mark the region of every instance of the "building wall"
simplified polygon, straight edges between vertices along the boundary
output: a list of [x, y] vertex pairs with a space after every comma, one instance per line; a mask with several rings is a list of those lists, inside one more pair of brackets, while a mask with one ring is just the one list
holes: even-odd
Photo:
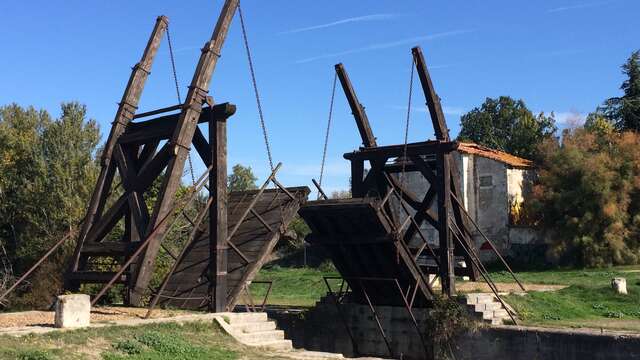
[[[529, 227], [523, 226], [514, 226], [511, 222], [513, 203], [522, 205], [524, 198], [524, 194], [534, 175], [532, 170], [510, 168], [504, 163], [491, 159], [470, 154], [454, 152], [455, 162], [457, 164], [461, 187], [461, 200], [473, 220], [477, 223], [484, 234], [490, 239], [503, 255], [516, 255], [511, 253], [512, 244], [518, 244], [518, 248], [538, 241], [537, 233]], [[421, 200], [429, 189], [429, 182], [418, 172], [407, 172], [403, 181]], [[475, 244], [484, 260], [492, 261], [495, 257], [492, 251], [480, 249], [486, 240], [472, 227]], [[438, 246], [438, 235], [437, 230], [425, 222], [422, 227], [423, 232], [433, 246]], [[401, 220], [406, 216], [400, 205], [396, 203], [395, 208]], [[437, 213], [437, 204], [435, 200], [431, 210]], [[417, 235], [412, 241], [419, 243], [420, 239]]]

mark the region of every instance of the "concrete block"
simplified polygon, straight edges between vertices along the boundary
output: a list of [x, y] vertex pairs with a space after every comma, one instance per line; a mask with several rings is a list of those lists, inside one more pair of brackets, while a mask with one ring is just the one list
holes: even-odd
[[91, 308], [89, 295], [79, 294], [73, 294], [71, 295], [64, 295], [58, 296], [55, 309], [55, 327], [60, 328], [76, 328], [89, 326], [90, 322], [90, 312]]

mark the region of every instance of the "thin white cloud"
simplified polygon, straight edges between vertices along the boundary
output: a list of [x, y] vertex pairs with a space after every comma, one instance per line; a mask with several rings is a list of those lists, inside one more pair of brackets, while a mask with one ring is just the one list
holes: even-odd
[[599, 2], [584, 3], [582, 4], [571, 5], [560, 7], [554, 8], [547, 10], [547, 13], [554, 13], [575, 10], [588, 8], [600, 6], [610, 3], [614, 2], [612, 1], [601, 1]]
[[472, 32], [475, 30], [456, 30], [445, 32], [422, 36], [403, 39], [395, 41], [382, 43], [373, 44], [368, 46], [334, 53], [329, 53], [325, 54], [298, 60], [294, 62], [300, 64], [323, 59], [338, 57], [351, 54], [385, 49], [410, 44], [414, 44], [423, 41], [431, 40], [439, 38], [463, 34]]
[[398, 14], [373, 14], [362, 16], [347, 18], [323, 24], [312, 26], [300, 28], [279, 33], [282, 34], [290, 34], [310, 31], [328, 28], [345, 24], [352, 23], [380, 21], [388, 20], [402, 16]]
[[578, 126], [583, 124], [586, 118], [586, 114], [581, 113], [576, 111], [569, 111], [565, 112], [554, 112], [556, 123], [563, 126]]

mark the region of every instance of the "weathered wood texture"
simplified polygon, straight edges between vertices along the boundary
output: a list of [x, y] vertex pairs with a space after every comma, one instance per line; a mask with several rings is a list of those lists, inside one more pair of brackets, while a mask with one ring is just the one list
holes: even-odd
[[337, 64], [334, 68], [339, 79], [355, 120], [362, 139], [363, 145], [365, 147], [376, 147], [377, 145], [376, 140], [374, 136], [363, 105], [359, 101], [343, 64]]
[[[393, 226], [383, 214], [379, 200], [368, 198], [357, 198], [309, 202], [298, 212], [311, 228], [312, 232], [308, 239], [312, 243], [324, 246], [328, 251], [338, 271], [347, 281], [352, 290], [355, 301], [364, 302], [362, 289], [366, 291], [373, 304], [382, 305], [404, 306], [404, 301], [396, 285], [387, 280], [396, 279], [405, 293], [409, 288], [412, 293], [417, 285], [416, 306], [423, 306], [434, 297], [427, 283], [427, 278], [413, 259], [410, 251], [401, 241], [397, 241], [393, 235]], [[359, 282], [357, 278], [364, 279]]]
[[[117, 145], [118, 139], [134, 116], [141, 95], [154, 59], [168, 25], [168, 18], [160, 16], [157, 20], [140, 61], [134, 66], [130, 77], [118, 108], [112, 128], [105, 144], [101, 159], [101, 170], [96, 183], [78, 239], [69, 271], [70, 272], [76, 271], [80, 263], [80, 254], [82, 247], [91, 228], [100, 217], [105, 203], [107, 195], [110, 191], [115, 171], [115, 165], [111, 160], [113, 152]], [[66, 288], [76, 288], [78, 284], [67, 283]]]
[[[266, 189], [254, 207], [255, 212], [248, 216], [230, 240], [232, 245], [228, 250], [227, 300], [226, 305], [228, 310], [232, 310], [242, 293], [243, 285], [251, 282], [270, 255], [273, 249], [300, 207], [306, 200], [310, 191], [307, 187], [295, 187], [286, 189], [295, 196], [295, 200], [279, 189]], [[209, 229], [208, 225], [203, 224], [196, 235], [194, 241], [189, 245], [183, 258], [161, 295], [160, 305], [190, 309], [206, 309], [209, 305], [210, 268]], [[233, 192], [228, 195], [228, 229], [230, 230], [235, 226], [247, 207], [258, 193], [257, 191], [247, 191], [245, 192]]]
[[[207, 99], [210, 82], [228, 32], [233, 17], [237, 9], [239, 0], [226, 0], [224, 4], [210, 40], [204, 46], [190, 85], [177, 125], [169, 141], [172, 147], [173, 155], [168, 162], [163, 181], [160, 188], [159, 197], [156, 203], [145, 233], [150, 234], [152, 230], [158, 228], [154, 235], [155, 239], [160, 239], [165, 235], [166, 227], [160, 223], [162, 218], [170, 211], [175, 200], [175, 194], [181, 181], [185, 162], [189, 153], [189, 148], [195, 133], [200, 116], [202, 106]], [[143, 294], [151, 278], [156, 257], [160, 247], [160, 241], [152, 240], [141, 258], [140, 264], [133, 275], [135, 279], [134, 291], [131, 297], [131, 303], [135, 305], [141, 303]]]

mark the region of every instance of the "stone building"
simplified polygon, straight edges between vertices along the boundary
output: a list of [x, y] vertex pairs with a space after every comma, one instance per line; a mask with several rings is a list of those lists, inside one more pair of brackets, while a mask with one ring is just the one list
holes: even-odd
[[[473, 143], [461, 143], [458, 150], [454, 154], [458, 168], [462, 189], [461, 199], [470, 216], [478, 225], [482, 231], [498, 248], [503, 255], [522, 260], [532, 255], [532, 250], [538, 249], [539, 238], [533, 228], [522, 223], [522, 214], [524, 195], [530, 189], [535, 173], [533, 163], [529, 160]], [[407, 173], [404, 182], [421, 198], [429, 188], [426, 180], [419, 174]], [[492, 260], [494, 256], [481, 234], [470, 224], [476, 245], [483, 260]], [[437, 248], [438, 240], [436, 229], [425, 223], [423, 232], [433, 245]], [[412, 241], [420, 241], [417, 237]]]

